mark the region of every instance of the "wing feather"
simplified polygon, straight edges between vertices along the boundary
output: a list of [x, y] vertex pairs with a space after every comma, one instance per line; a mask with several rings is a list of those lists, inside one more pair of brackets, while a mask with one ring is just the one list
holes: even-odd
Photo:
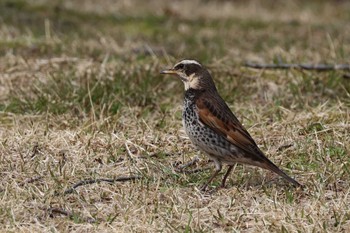
[[[256, 155], [262, 154], [255, 142], [247, 131], [230, 110], [226, 104], [219, 107], [212, 104], [206, 99], [201, 98], [196, 101], [196, 105], [198, 112], [200, 121], [209, 127], [217, 133], [221, 135], [234, 145], [249, 154]], [[223, 111], [218, 110], [223, 108]]]

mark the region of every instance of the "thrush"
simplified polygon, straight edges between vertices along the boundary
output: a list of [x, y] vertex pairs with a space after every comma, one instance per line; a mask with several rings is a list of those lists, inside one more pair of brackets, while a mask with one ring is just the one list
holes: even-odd
[[173, 68], [161, 71], [161, 74], [169, 74], [178, 76], [184, 84], [185, 90], [182, 118], [185, 131], [192, 142], [198, 149], [206, 154], [215, 164], [215, 171], [206, 183], [202, 186], [201, 190], [205, 190], [222, 169], [222, 164], [228, 164], [228, 169], [221, 182], [221, 186], [225, 187], [226, 180], [236, 163], [252, 165], [272, 171], [281, 176], [297, 187], [302, 185], [289, 176], [268, 159], [260, 149], [249, 133], [239, 121], [219, 94], [209, 71], [197, 61], [193, 60], [182, 60], [176, 64]]

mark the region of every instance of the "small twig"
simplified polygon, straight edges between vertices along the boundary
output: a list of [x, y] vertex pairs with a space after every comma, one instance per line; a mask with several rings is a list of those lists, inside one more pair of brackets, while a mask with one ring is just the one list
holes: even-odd
[[[29, 178], [24, 181], [19, 183], [18, 185], [21, 187], [27, 184], [29, 184], [37, 181], [42, 179], [44, 176], [36, 176], [38, 177]], [[0, 188], [0, 193], [5, 191], [5, 189], [4, 188]]]
[[104, 182], [110, 183], [121, 182], [136, 180], [142, 178], [138, 176], [131, 176], [129, 177], [122, 177], [110, 179], [106, 178], [93, 179], [89, 179], [80, 181], [72, 186], [72, 187], [64, 191], [64, 195], [69, 194], [74, 192], [74, 190], [80, 186], [81, 186], [89, 184]]
[[343, 78], [348, 79], [350, 79], [350, 73], [345, 73], [347, 74], [343, 74]]
[[175, 169], [176, 172], [186, 174], [192, 174], [202, 172], [211, 168], [207, 167], [205, 168], [198, 168], [191, 170], [183, 170]]
[[29, 178], [27, 179], [22, 182], [21, 182], [17, 185], [22, 186], [23, 186], [27, 184], [33, 183], [37, 181], [42, 179], [43, 178], [45, 177], [43, 176], [35, 176], [37, 177]]
[[291, 69], [312, 70], [321, 71], [342, 70], [350, 70], [350, 65], [348, 64], [337, 64], [333, 65], [323, 64], [314, 64], [316, 65], [310, 64], [289, 64], [285, 63], [271, 64], [260, 64], [249, 62], [245, 62], [244, 66], [256, 69]]
[[293, 146], [293, 143], [290, 143], [282, 145], [277, 148], [277, 151], [282, 151], [289, 148]]
[[19, 182], [19, 186], [24, 186], [24, 185], [32, 183], [42, 179], [44, 176], [37, 176], [35, 177], [26, 179], [26, 180], [20, 183]]
[[198, 156], [195, 157], [190, 161], [189, 162], [177, 167], [176, 169], [181, 170], [182, 170], [187, 167], [191, 166], [197, 163], [199, 160]]
[[175, 171], [179, 173], [188, 174], [192, 174], [204, 171], [210, 169], [208, 168], [198, 168], [191, 170], [186, 170], [184, 169], [195, 164], [199, 161], [199, 159], [197, 155], [196, 157], [195, 157], [190, 161], [189, 162], [177, 167], [176, 169], [175, 167]]
[[[73, 213], [63, 209], [59, 208], [56, 208], [52, 207], [45, 210], [48, 212], [49, 212], [49, 216], [52, 217], [54, 217], [54, 214], [59, 214], [69, 217], [71, 219], [73, 219], [75, 215]], [[83, 218], [81, 219], [85, 222], [91, 223], [95, 223], [96, 221], [95, 219], [90, 217], [85, 217], [87, 218]]]
[[39, 153], [39, 144], [36, 142], [34, 146], [33, 145], [32, 153], [30, 157], [33, 158]]

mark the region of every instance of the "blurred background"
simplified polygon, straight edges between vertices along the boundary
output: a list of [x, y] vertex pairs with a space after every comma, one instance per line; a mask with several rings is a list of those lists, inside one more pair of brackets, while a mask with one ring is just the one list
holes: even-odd
[[[91, 95], [97, 111], [103, 109], [115, 114], [120, 107], [128, 103], [132, 105], [148, 105], [155, 101], [154, 96], [163, 89], [167, 90], [160, 95], [167, 97], [174, 84], [157, 77], [159, 70], [183, 58], [196, 59], [211, 68], [219, 82], [229, 79], [228, 89], [236, 89], [253, 95], [257, 92], [238, 77], [234, 79], [229, 77], [240, 76], [242, 72], [252, 76], [247, 69], [240, 71], [241, 66], [247, 61], [265, 63], [283, 62], [288, 63], [348, 63], [350, 51], [349, 3], [345, 1], [197, 1], [162, 1], [156, 0], [146, 1], [128, 0], [118, 1], [108, 0], [99, 2], [86, 0], [67, 1], [23, 0], [4, 1], [0, 2], [0, 47], [2, 76], [0, 90], [0, 109], [12, 112], [66, 112], [76, 108], [77, 112], [90, 112], [91, 103], [86, 98], [87, 85], [96, 86]], [[307, 86], [313, 94], [322, 91], [327, 96], [343, 94], [344, 88], [336, 88], [337, 76], [342, 74], [332, 72], [327, 74], [333, 77], [320, 81], [332, 87], [327, 91], [316, 83]], [[229, 98], [229, 102], [238, 96], [230, 92]], [[154, 89], [159, 83], [163, 83], [160, 88]], [[304, 96], [305, 101], [314, 101]], [[70, 108], [72, 103], [76, 103], [75, 108]], [[274, 88], [270, 82], [267, 88]], [[180, 86], [175, 92], [180, 92]]]

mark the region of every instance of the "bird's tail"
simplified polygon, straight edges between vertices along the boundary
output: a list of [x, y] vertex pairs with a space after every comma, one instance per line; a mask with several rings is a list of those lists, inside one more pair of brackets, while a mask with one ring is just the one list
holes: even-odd
[[284, 178], [288, 181], [294, 185], [298, 187], [300, 187], [304, 186], [289, 176], [268, 159], [266, 157], [266, 164], [265, 162], [263, 168], [267, 169], [273, 172], [274, 172]]

